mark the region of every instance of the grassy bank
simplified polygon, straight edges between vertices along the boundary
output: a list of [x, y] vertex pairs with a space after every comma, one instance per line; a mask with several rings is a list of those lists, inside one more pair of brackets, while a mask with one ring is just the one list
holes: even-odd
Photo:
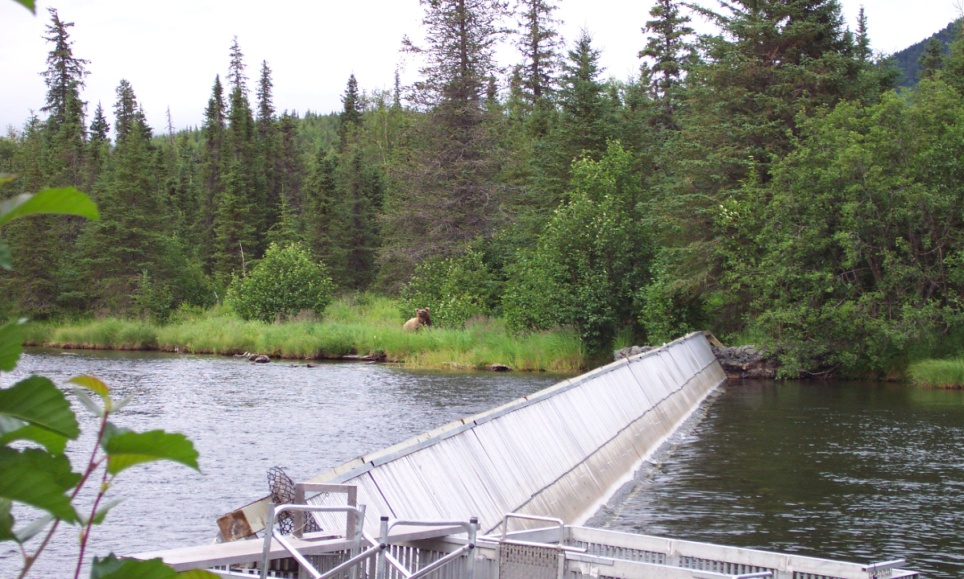
[[464, 329], [433, 328], [414, 333], [402, 332], [403, 319], [396, 301], [385, 298], [365, 296], [340, 300], [330, 305], [323, 319], [270, 324], [254, 321], [244, 321], [228, 312], [216, 309], [205, 312], [182, 313], [165, 326], [138, 320], [104, 319], [57, 323], [35, 323], [28, 326], [25, 337], [28, 343], [50, 347], [125, 350], [156, 350], [187, 353], [227, 355], [249, 352], [266, 354], [275, 358], [310, 360], [341, 358], [348, 355], [372, 355], [415, 368], [436, 369], [483, 369], [498, 363], [520, 371], [578, 372], [585, 369], [586, 361], [579, 339], [573, 332], [564, 331], [518, 335], [508, 332], [500, 320], [487, 318], [470, 321]]
[[938, 388], [964, 388], [964, 357], [955, 359], [935, 360], [925, 360], [911, 364], [908, 369], [908, 376], [915, 385], [923, 387]]

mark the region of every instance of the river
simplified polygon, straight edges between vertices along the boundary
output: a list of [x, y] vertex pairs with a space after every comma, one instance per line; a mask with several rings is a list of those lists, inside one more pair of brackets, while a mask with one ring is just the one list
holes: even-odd
[[[640, 474], [638, 484], [594, 521], [608, 528], [863, 562], [906, 557], [909, 567], [926, 571], [928, 577], [964, 576], [964, 507], [959, 504], [964, 481], [964, 392], [919, 390], [892, 384], [744, 383], [727, 385], [700, 410], [690, 428], [678, 434]], [[159, 354], [49, 351], [27, 354], [15, 374], [1, 377], [3, 386], [30, 372], [42, 373], [60, 383], [77, 374], [96, 374], [114, 388], [117, 398], [133, 394], [132, 402], [117, 418], [118, 424], [141, 430], [159, 428], [186, 433], [200, 451], [201, 474], [174, 463], [158, 463], [125, 471], [110, 494], [125, 499], [93, 534], [91, 553], [128, 553], [208, 542], [213, 537], [215, 517], [267, 493], [266, 470], [280, 465], [296, 480], [307, 478], [365, 452], [379, 449], [463, 416], [473, 414], [549, 386], [562, 378], [552, 375], [418, 372], [389, 366], [362, 364], [326, 364], [312, 369], [281, 362], [258, 366], [239, 359]], [[71, 563], [75, 533], [67, 528], [35, 568], [35, 577], [64, 576]], [[0, 549], [0, 577], [12, 576], [20, 566], [19, 554], [5, 546]], [[77, 455], [92, 442], [83, 438], [72, 450]]]

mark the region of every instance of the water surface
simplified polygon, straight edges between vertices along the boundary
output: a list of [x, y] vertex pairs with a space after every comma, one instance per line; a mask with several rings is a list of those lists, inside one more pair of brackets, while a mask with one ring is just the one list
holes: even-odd
[[[115, 418], [116, 424], [140, 431], [159, 429], [187, 434], [199, 452], [200, 473], [176, 463], [162, 462], [135, 467], [120, 474], [108, 497], [125, 499], [109, 515], [105, 526], [94, 529], [89, 554], [126, 554], [212, 542], [217, 531], [215, 520], [224, 513], [268, 494], [266, 471], [280, 465], [295, 480], [305, 480], [364, 453], [374, 451], [468, 415], [475, 414], [552, 385], [564, 377], [544, 374], [448, 373], [411, 371], [386, 365], [329, 363], [314, 368], [283, 362], [256, 365], [242, 359], [150, 353], [42, 351], [25, 355], [15, 373], [0, 375], [0, 385], [6, 386], [31, 373], [40, 373], [63, 385], [72, 376], [88, 373], [99, 377], [111, 387], [116, 400], [133, 394], [132, 402]], [[63, 526], [48, 552], [39, 559], [31, 574], [36, 577], [72, 576], [77, 530]], [[85, 435], [68, 449], [77, 471], [93, 446], [95, 420], [82, 406], [74, 403]], [[0, 577], [13, 577], [21, 567], [20, 555], [5, 543], [0, 548]]]
[[692, 430], [677, 437], [673, 445], [642, 473], [641, 481], [628, 498], [609, 513], [601, 526], [621, 530], [852, 561], [862, 563], [907, 558], [909, 567], [927, 572], [928, 577], [964, 577], [964, 438], [964, 392], [918, 389], [897, 384], [839, 383], [731, 383], [703, 409], [703, 417]]

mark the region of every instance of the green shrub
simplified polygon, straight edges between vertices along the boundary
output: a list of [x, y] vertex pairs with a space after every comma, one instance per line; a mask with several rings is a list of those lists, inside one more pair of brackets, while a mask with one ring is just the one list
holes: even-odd
[[333, 285], [324, 263], [312, 261], [309, 250], [296, 243], [285, 246], [272, 244], [250, 274], [234, 280], [228, 291], [228, 300], [238, 314], [247, 320], [255, 319], [267, 322], [291, 318], [305, 310], [321, 315], [331, 300]]
[[419, 265], [411, 281], [403, 287], [402, 294], [405, 316], [411, 316], [417, 308], [430, 308], [433, 323], [443, 328], [462, 328], [470, 318], [491, 314], [496, 300], [497, 284], [494, 277], [483, 260], [481, 252], [470, 249], [461, 255], [429, 261]]

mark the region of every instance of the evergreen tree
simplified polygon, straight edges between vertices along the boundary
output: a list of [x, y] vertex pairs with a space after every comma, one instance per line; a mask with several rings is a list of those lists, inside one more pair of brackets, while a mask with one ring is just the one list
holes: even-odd
[[638, 55], [642, 58], [652, 59], [651, 76], [652, 94], [659, 103], [661, 110], [661, 114], [657, 122], [665, 128], [675, 128], [674, 116], [682, 74], [688, 62], [693, 60], [693, 49], [687, 45], [686, 38], [695, 32], [688, 25], [690, 18], [679, 13], [680, 4], [678, 0], [657, 0], [650, 12], [652, 19], [648, 21], [642, 31], [651, 35], [645, 47]]
[[[64, 227], [63, 219], [56, 216], [38, 216], [30, 220], [15, 220], [4, 228], [3, 239], [13, 253], [13, 270], [0, 270], [0, 287], [10, 299], [16, 314], [25, 314], [35, 318], [43, 318], [57, 311], [62, 279], [58, 276], [61, 242], [58, 234]], [[44, 123], [33, 116], [25, 126], [12, 166], [3, 168], [17, 175], [15, 192], [36, 191], [49, 186], [47, 137]]]
[[943, 51], [941, 41], [935, 37], [931, 37], [925, 46], [924, 52], [919, 59], [920, 68], [918, 74], [920, 80], [935, 78], [939, 72], [943, 67]]
[[201, 187], [197, 230], [194, 237], [204, 241], [199, 247], [209, 272], [213, 264], [214, 237], [213, 232], [216, 209], [216, 202], [219, 198], [222, 187], [221, 183], [225, 159], [226, 106], [220, 77], [216, 76], [212, 91], [212, 95], [205, 110], [204, 121], [201, 131], [202, 144], [200, 154], [200, 168]]
[[[852, 37], [845, 32], [837, 0], [740, 0], [723, 4], [724, 13], [693, 7], [720, 25], [722, 34], [702, 38], [705, 61], [689, 71], [685, 113], [676, 116], [680, 129], [665, 149], [669, 171], [655, 208], [661, 212], [665, 244], [674, 252], [667, 262], [673, 266], [665, 285], [675, 293], [663, 299], [671, 301], [701, 299], [726, 304], [730, 308], [713, 313], [719, 333], [740, 328], [748, 314], [743, 305], [748, 300], [738, 278], [730, 274], [739, 264], [754, 261], [753, 245], [743, 236], [764, 224], [756, 220], [764, 213], [769, 197], [763, 192], [770, 180], [770, 166], [791, 151], [799, 117], [849, 98], [871, 98], [862, 88], [862, 74], [874, 65], [857, 59]], [[750, 195], [747, 183], [761, 185]]]
[[[91, 223], [78, 242], [80, 251], [79, 268], [83, 275], [86, 291], [87, 308], [121, 314], [160, 315], [170, 309], [174, 299], [170, 289], [177, 265], [183, 261], [171, 243], [166, 230], [170, 220], [168, 205], [162, 197], [160, 184], [153, 171], [155, 149], [151, 143], [152, 131], [146, 123], [131, 85], [123, 79], [117, 89], [117, 100], [114, 104], [116, 144], [99, 202], [101, 220]], [[137, 303], [138, 293], [144, 299]]]
[[584, 156], [596, 159], [606, 150], [606, 142], [612, 131], [612, 103], [606, 98], [605, 87], [600, 78], [604, 69], [599, 64], [600, 52], [592, 46], [592, 38], [584, 29], [564, 63], [557, 100], [560, 106], [560, 113], [546, 136], [537, 146], [534, 158], [533, 176], [535, 188], [541, 197], [537, 202], [544, 212], [554, 209], [562, 199], [570, 178], [570, 171], [573, 161]]
[[68, 30], [75, 25], [60, 19], [56, 9], [50, 8], [51, 23], [47, 26], [45, 40], [53, 45], [47, 57], [47, 69], [42, 73], [47, 87], [46, 101], [41, 110], [49, 114], [46, 122], [47, 144], [51, 164], [46, 170], [49, 186], [82, 186], [85, 179], [84, 170], [86, 151], [85, 103], [80, 96], [80, 91], [85, 85], [88, 61], [74, 56]]
[[70, 120], [71, 100], [79, 101], [82, 109], [84, 103], [79, 98], [79, 90], [85, 86], [85, 79], [89, 73], [86, 68], [90, 61], [74, 57], [68, 29], [75, 25], [71, 22], [65, 22], [60, 19], [56, 9], [48, 8], [52, 22], [47, 26], [45, 40], [54, 45], [47, 57], [47, 70], [42, 73], [47, 87], [46, 103], [40, 110], [49, 113], [49, 122], [56, 127]]
[[337, 190], [337, 176], [338, 160], [336, 155], [326, 150], [319, 150], [314, 164], [307, 177], [305, 187], [306, 205], [303, 217], [305, 238], [310, 249], [319, 261], [327, 264], [334, 280], [340, 285], [347, 276], [347, 260], [344, 254], [343, 235], [343, 228], [347, 221]]
[[288, 243], [302, 240], [302, 217], [306, 203], [303, 190], [306, 176], [302, 154], [303, 146], [298, 130], [299, 118], [285, 110], [281, 117], [278, 130], [279, 136], [276, 171], [279, 217], [277, 222], [271, 226], [268, 242], [273, 243]]
[[524, 59], [520, 70], [520, 87], [531, 107], [542, 97], [551, 95], [555, 80], [555, 73], [558, 68], [562, 43], [560, 36], [555, 28], [560, 23], [551, 16], [558, 7], [550, 0], [516, 0], [516, 12], [519, 18], [518, 24], [520, 32], [517, 45]]
[[247, 260], [258, 258], [260, 246], [258, 232], [265, 232], [263, 213], [258, 212], [265, 206], [256, 186], [256, 151], [254, 135], [254, 121], [247, 95], [246, 78], [244, 71], [243, 57], [235, 37], [231, 50], [231, 61], [229, 69], [229, 78], [232, 85], [227, 116], [228, 123], [224, 135], [224, 162], [219, 194], [215, 201], [214, 230], [215, 236], [214, 275], [220, 281], [226, 284], [232, 275], [242, 274], [246, 267]]
[[104, 170], [110, 151], [110, 142], [109, 137], [110, 127], [105, 117], [102, 105], [98, 101], [89, 130], [89, 146], [88, 165], [89, 169], [85, 187], [86, 191], [93, 191], [99, 177]]
[[266, 61], [263, 61], [257, 90], [258, 110], [256, 121], [257, 161], [256, 186], [259, 190], [259, 195], [264, 201], [261, 227], [270, 232], [280, 218], [280, 208], [284, 202], [282, 198], [284, 185], [281, 181], [282, 161], [279, 149], [283, 145], [279, 143], [279, 124], [273, 104], [271, 72]]
[[[503, 33], [500, 22], [505, 13], [505, 5], [497, 0], [420, 0], [426, 11], [423, 23], [426, 27], [427, 47], [417, 47], [406, 38], [403, 44], [406, 50], [424, 55], [427, 64], [422, 70], [422, 79], [415, 84], [414, 99], [416, 104], [428, 109], [427, 115], [410, 134], [412, 146], [404, 152], [408, 156], [393, 168], [399, 186], [389, 204], [386, 227], [387, 243], [384, 259], [410, 263], [431, 255], [458, 252], [470, 240], [488, 235], [494, 228], [500, 191], [492, 180], [499, 160], [483, 101], [487, 77], [496, 70], [495, 48]], [[383, 271], [412, 271], [412, 267], [394, 267]]]
[[862, 4], [859, 9], [857, 26], [856, 53], [857, 58], [862, 62], [870, 62], [872, 55], [870, 47], [870, 42], [868, 28], [868, 24], [864, 7]]
[[347, 84], [346, 91], [342, 98], [343, 108], [339, 121], [339, 137], [340, 149], [343, 150], [347, 147], [351, 133], [359, 127], [362, 118], [363, 108], [358, 90], [358, 85], [354, 74], [351, 74]]

